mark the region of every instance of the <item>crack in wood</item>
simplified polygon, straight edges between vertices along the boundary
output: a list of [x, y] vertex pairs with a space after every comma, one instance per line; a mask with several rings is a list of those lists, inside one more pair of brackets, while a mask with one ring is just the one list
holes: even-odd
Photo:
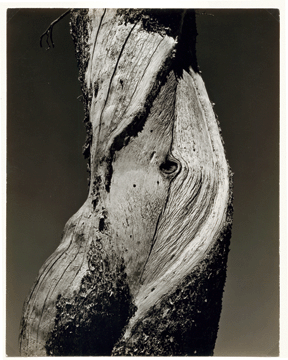
[[85, 151], [91, 173], [88, 198], [76, 214], [67, 222], [60, 245], [42, 267], [37, 280], [25, 304], [21, 326], [20, 342], [21, 354], [38, 356], [51, 355], [142, 355], [212, 355], [218, 329], [232, 221], [232, 174], [226, 159], [222, 139], [214, 113], [203, 82], [198, 72], [195, 51], [196, 31], [195, 12], [188, 10], [119, 9], [73, 10], [71, 18], [72, 36], [76, 45], [76, 56], [80, 65], [79, 74], [83, 94], [87, 132]]

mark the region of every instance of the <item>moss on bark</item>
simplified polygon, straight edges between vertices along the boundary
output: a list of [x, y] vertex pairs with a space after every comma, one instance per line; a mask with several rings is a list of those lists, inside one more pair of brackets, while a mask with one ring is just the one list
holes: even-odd
[[[128, 320], [133, 314], [135, 310], [135, 306], [133, 305], [128, 284], [126, 278], [124, 263], [123, 259], [118, 258], [115, 253], [111, 254], [108, 257], [103, 250], [101, 239], [97, 239], [91, 243], [87, 258], [89, 268], [82, 280], [79, 291], [71, 298], [67, 298], [63, 296], [58, 297], [56, 305], [57, 309], [54, 328], [49, 334], [46, 344], [47, 355], [52, 356], [104, 356], [110, 355], [114, 345], [121, 335]], [[110, 258], [114, 259], [113, 264]]]

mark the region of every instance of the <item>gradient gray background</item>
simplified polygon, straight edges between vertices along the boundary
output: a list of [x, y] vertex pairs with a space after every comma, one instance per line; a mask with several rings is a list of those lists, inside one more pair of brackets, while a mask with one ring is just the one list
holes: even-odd
[[[198, 37], [197, 56], [210, 99], [216, 103], [215, 110], [219, 117], [226, 148], [227, 157], [234, 173], [234, 220], [223, 306], [215, 352], [216, 356], [278, 356], [279, 298], [278, 190], [279, 178], [278, 155], [279, 141], [279, 18], [277, 10], [205, 10], [206, 14], [197, 16]], [[77, 211], [87, 197], [86, 164], [81, 153], [85, 135], [82, 104], [76, 99], [81, 93], [73, 44], [69, 34], [68, 17], [56, 25], [53, 31], [55, 48], [47, 51], [39, 46], [39, 37], [53, 20], [62, 13], [63, 9], [14, 9], [7, 12], [8, 119], [7, 124], [7, 172], [8, 178], [7, 201], [7, 355], [19, 357], [18, 346], [19, 326], [23, 303], [43, 263], [59, 244], [61, 233], [67, 220]]]

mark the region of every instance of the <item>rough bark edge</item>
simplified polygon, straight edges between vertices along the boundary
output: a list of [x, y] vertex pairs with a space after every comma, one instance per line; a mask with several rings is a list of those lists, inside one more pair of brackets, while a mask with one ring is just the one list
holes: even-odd
[[212, 356], [216, 341], [221, 310], [223, 291], [226, 279], [227, 263], [232, 228], [233, 208], [233, 174], [229, 168], [229, 199], [225, 226], [219, 237], [205, 257], [183, 281], [177, 287], [173, 293], [165, 296], [161, 302], [153, 307], [142, 321], [134, 326], [131, 331], [131, 337], [127, 340], [122, 339], [114, 347], [112, 355], [117, 356], [125, 356], [129, 355], [140, 356], [156, 355], [161, 356]]
[[196, 73], [198, 71], [198, 67], [196, 53], [196, 43], [197, 31], [195, 9], [120, 9], [116, 12], [120, 17], [120, 22], [127, 24], [128, 22], [132, 24], [141, 21], [143, 31], [152, 32], [156, 32], [162, 36], [166, 35], [172, 37], [178, 41], [176, 48], [176, 58], [174, 64], [174, 70], [178, 77], [181, 77], [183, 69], [188, 71], [190, 65]]
[[91, 243], [87, 258], [89, 267], [82, 279], [79, 291], [74, 293], [73, 297], [69, 298], [59, 295], [56, 304], [56, 313], [53, 331], [48, 334], [45, 348], [48, 356], [106, 356], [110, 355], [115, 343], [123, 334], [124, 329], [130, 318], [136, 310], [136, 308], [132, 301], [125, 271], [124, 260], [117, 257], [115, 253], [107, 255], [103, 250], [102, 240], [96, 237]]
[[[179, 316], [179, 311], [182, 312], [188, 307], [184, 306], [181, 311], [181, 305], [184, 296], [185, 299], [185, 294], [196, 287], [197, 285], [205, 283], [205, 278], [211, 279], [219, 283], [220, 285], [223, 284], [222, 289], [224, 285], [226, 277], [227, 255], [228, 255], [232, 221], [232, 192], [230, 195], [229, 209], [228, 213], [231, 214], [231, 223], [229, 223], [229, 216], [227, 213], [227, 219], [226, 226], [220, 237], [215, 244], [212, 250], [208, 253], [206, 257], [194, 271], [191, 275], [187, 276], [183, 282], [171, 296], [167, 298], [167, 301], [177, 303], [179, 306], [178, 310], [174, 308], [170, 313], [170, 317], [176, 314], [176, 324], [177, 322], [177, 316]], [[219, 291], [220, 286], [216, 286], [216, 290], [218, 290], [218, 297], [220, 297], [220, 303], [217, 301], [218, 311], [214, 318], [216, 327], [211, 327], [211, 350], [209, 353], [205, 350], [203, 348], [207, 349], [207, 333], [204, 339], [205, 344], [200, 344], [196, 350], [189, 349], [189, 341], [187, 337], [187, 334], [193, 335], [193, 327], [189, 326], [181, 330], [182, 340], [185, 334], [185, 340], [179, 343], [170, 337], [168, 342], [163, 339], [159, 342], [155, 336], [149, 346], [155, 350], [154, 355], [158, 354], [159, 355], [172, 354], [175, 355], [175, 348], [177, 354], [182, 355], [188, 354], [193, 355], [212, 355], [216, 338], [221, 308], [221, 299], [223, 290]], [[162, 35], [175, 36], [175, 34], [172, 35], [173, 29], [160, 24], [156, 15], [150, 22], [149, 20], [149, 10], [146, 11], [142, 9], [136, 10], [132, 9], [128, 10], [123, 10], [124, 21], [132, 23], [139, 20], [140, 15], [143, 25], [143, 29], [147, 31], [155, 31]], [[113, 153], [123, 146], [127, 145], [131, 136], [136, 136], [139, 131], [141, 131], [141, 123], [137, 117], [131, 126], [132, 131], [128, 135], [124, 132], [116, 139], [112, 147], [111, 155], [109, 161], [111, 163], [113, 157]], [[163, 310], [161, 310], [161, 306], [165, 305], [165, 300], [162, 300], [160, 308], [159, 305], [153, 308], [148, 315], [146, 323], [147, 322], [151, 324], [147, 326], [148, 329], [152, 327], [157, 311], [160, 312], [158, 316], [163, 315]], [[183, 69], [191, 65], [191, 60], [187, 61], [186, 65], [180, 60], [180, 65], [174, 60], [174, 69], [177, 76], [181, 76]], [[138, 354], [145, 355], [145, 351], [135, 348], [135, 342], [129, 351], [129, 346], [125, 345], [125, 354], [136, 355]], [[91, 127], [88, 126], [87, 136], [87, 140], [85, 144], [86, 151], [85, 154], [90, 153], [90, 145], [92, 141]], [[196, 308], [201, 305], [203, 298], [196, 294], [192, 300], [192, 307]], [[84, 91], [84, 100], [86, 100], [88, 111], [88, 121], [89, 123], [89, 96], [87, 88], [85, 88], [85, 83], [82, 78]], [[185, 48], [185, 41], [179, 42], [182, 46], [182, 51], [179, 50], [180, 46], [178, 46], [178, 50], [177, 59], [185, 59], [190, 58], [184, 55], [180, 56], [179, 55]], [[143, 337], [141, 327], [145, 326], [142, 324], [136, 324], [133, 330], [136, 334], [140, 328], [140, 333]], [[219, 127], [222, 144], [224, 143], [217, 116], [216, 116], [218, 127]], [[117, 353], [117, 345], [112, 353], [115, 355], [120, 355], [121, 351]], [[218, 262], [220, 265], [216, 271], [216, 275], [212, 272], [208, 274], [213, 268], [217, 269]], [[194, 71], [198, 71], [198, 65], [193, 64]], [[232, 183], [232, 173], [230, 170], [230, 186]], [[207, 326], [202, 326], [202, 332], [205, 332]], [[109, 173], [107, 185], [109, 190]], [[81, 62], [82, 69], [87, 69], [85, 67]], [[134, 126], [137, 126], [139, 130], [133, 131], [135, 130]], [[196, 37], [197, 33], [194, 33], [195, 37], [195, 46], [196, 42]], [[199, 336], [199, 326], [197, 330], [198, 338]], [[205, 324], [205, 321], [201, 320], [201, 324]], [[149, 113], [149, 107], [146, 115], [146, 117]], [[171, 347], [174, 349], [171, 354]], [[171, 68], [168, 68], [167, 74], [168, 73]], [[143, 114], [143, 119], [145, 119], [145, 114]], [[156, 320], [156, 330], [158, 325]], [[159, 91], [163, 83], [159, 87]], [[163, 330], [162, 328], [161, 334], [163, 334]], [[144, 342], [142, 338], [140, 342]], [[193, 59], [196, 59], [195, 54]], [[186, 27], [188, 23], [186, 20]], [[88, 161], [90, 155], [88, 154]], [[187, 47], [186, 49], [186, 54], [187, 55]], [[108, 159], [102, 159], [107, 161]], [[207, 304], [207, 307], [211, 303]], [[205, 312], [209, 314], [209, 311]], [[156, 92], [156, 97], [158, 92]], [[89, 58], [87, 62], [88, 64]], [[143, 128], [144, 122], [142, 126]], [[209, 286], [207, 286], [208, 290]], [[211, 291], [212, 295], [213, 291]], [[170, 321], [174, 319], [170, 319]], [[146, 339], [147, 334], [145, 336]]]
[[113, 173], [112, 164], [116, 151], [120, 151], [124, 147], [128, 145], [131, 139], [136, 137], [142, 131], [155, 101], [161, 89], [166, 83], [168, 79], [171, 69], [173, 65], [173, 49], [165, 61], [165, 62], [159, 70], [157, 74], [156, 78], [151, 91], [147, 97], [145, 103], [142, 110], [135, 116], [133, 120], [114, 140], [111, 146], [109, 153], [109, 157], [101, 159], [101, 162], [106, 161], [107, 167], [105, 178], [105, 187], [107, 192], [109, 192]]
[[71, 11], [70, 22], [70, 33], [75, 46], [75, 52], [79, 73], [78, 79], [80, 83], [82, 92], [82, 100], [84, 108], [84, 117], [83, 121], [85, 125], [86, 131], [86, 138], [82, 150], [85, 159], [87, 159], [88, 183], [88, 188], [90, 184], [90, 149], [92, 142], [92, 124], [90, 120], [90, 110], [92, 98], [92, 90], [87, 88], [85, 77], [85, 73], [89, 62], [90, 56], [89, 46], [87, 45], [89, 36], [89, 32], [88, 30], [90, 23], [88, 13], [89, 9], [74, 9]]
[[[147, 100], [143, 111], [136, 116], [134, 120], [114, 141], [108, 158], [103, 158], [102, 161], [107, 161], [108, 165], [106, 173], [106, 190], [109, 191], [112, 174], [112, 164], [114, 153], [122, 147], [127, 145], [131, 137], [135, 137], [142, 130], [145, 123], [145, 119], [149, 114], [151, 107], [161, 88], [165, 83], [170, 70], [174, 70], [176, 78], [182, 77], [183, 69], [188, 71], [190, 65], [196, 73], [198, 70], [198, 66], [196, 58], [196, 39], [197, 35], [195, 11], [191, 9], [186, 10], [180, 9], [118, 9], [116, 15], [119, 15], [119, 24], [135, 23], [141, 21], [143, 31], [152, 32], [156, 32], [163, 36], [171, 36], [178, 41], [175, 51], [170, 55], [165, 64], [159, 71], [155, 84], [151, 93]], [[79, 80], [81, 85], [84, 108], [84, 121], [86, 129], [86, 138], [83, 147], [83, 155], [87, 159], [88, 181], [88, 186], [90, 186], [90, 170], [91, 166], [90, 161], [90, 150], [92, 142], [92, 124], [90, 118], [90, 110], [93, 90], [97, 92], [98, 89], [88, 89], [85, 80], [85, 74], [88, 64], [90, 56], [88, 41], [89, 34], [88, 30], [90, 22], [88, 14], [89, 9], [74, 9], [71, 11], [70, 24], [70, 32], [74, 43], [77, 62], [79, 70]]]

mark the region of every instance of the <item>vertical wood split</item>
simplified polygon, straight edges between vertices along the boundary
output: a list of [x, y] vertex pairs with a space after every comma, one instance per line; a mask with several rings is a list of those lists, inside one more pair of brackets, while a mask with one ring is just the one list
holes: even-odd
[[66, 224], [61, 244], [40, 269], [39, 275], [24, 306], [20, 337], [21, 355], [39, 356], [52, 355], [212, 355], [217, 335], [232, 225], [232, 178], [216, 118], [197, 66], [195, 47], [197, 33], [194, 10], [110, 9], [90, 9], [86, 10], [73, 10], [71, 17], [71, 33], [75, 46], [83, 95], [87, 133], [84, 154], [88, 159], [89, 177], [89, 194], [84, 204]]

